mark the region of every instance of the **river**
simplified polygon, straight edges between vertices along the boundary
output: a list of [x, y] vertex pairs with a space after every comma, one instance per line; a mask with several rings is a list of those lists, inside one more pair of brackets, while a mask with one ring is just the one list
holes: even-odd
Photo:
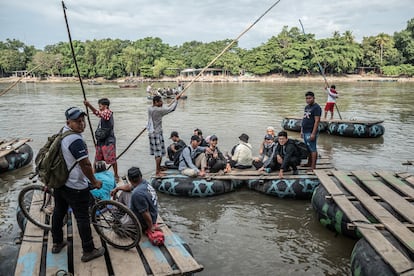
[[[201, 275], [350, 275], [350, 257], [355, 241], [335, 234], [324, 228], [317, 220], [310, 201], [280, 199], [251, 191], [243, 190], [210, 198], [180, 198], [159, 194], [160, 212], [164, 219], [191, 247], [196, 258], [205, 268]], [[323, 108], [326, 97], [321, 83], [287, 82], [283, 83], [196, 83], [187, 91], [188, 99], [180, 101], [176, 111], [164, 117], [163, 124], [166, 139], [172, 130], [177, 130], [187, 143], [195, 128], [200, 128], [205, 135], [217, 134], [221, 151], [228, 151], [238, 141], [237, 137], [243, 132], [247, 133], [253, 146], [253, 152], [257, 154], [267, 126], [274, 126], [278, 132], [284, 116], [301, 116], [305, 102], [304, 93], [309, 90], [316, 92], [316, 100]], [[357, 139], [332, 136], [321, 134], [318, 145], [323, 155], [331, 157], [336, 168], [342, 170], [363, 169], [373, 171], [377, 170], [408, 171], [413, 172], [413, 168], [403, 166], [402, 162], [414, 159], [413, 139], [414, 135], [414, 84], [393, 82], [355, 82], [336, 84], [340, 96], [338, 106], [343, 119], [384, 120], [385, 133], [383, 137], [374, 139]], [[36, 154], [47, 138], [64, 124], [64, 112], [69, 106], [83, 106], [83, 95], [79, 84], [72, 83], [45, 84], [41, 83], [21, 83], [0, 98], [0, 138], [29, 137], [33, 139], [30, 144]], [[145, 98], [145, 83], [134, 89], [121, 89], [115, 84], [85, 86], [87, 99], [96, 106], [98, 98], [109, 97], [115, 116], [115, 130], [119, 154], [146, 125], [147, 107], [151, 103]], [[13, 274], [14, 263], [4, 261], [17, 255], [18, 248], [13, 241], [19, 231], [15, 218], [18, 191], [29, 182], [27, 177], [33, 169], [29, 166], [0, 176], [0, 276]], [[155, 161], [149, 154], [147, 133], [144, 133], [119, 161], [120, 174], [124, 176], [131, 165], [139, 166], [147, 179], [154, 171]], [[88, 126], [84, 133], [89, 149], [94, 148]], [[96, 117], [90, 117], [94, 130], [98, 122]], [[165, 83], [155, 83], [155, 87], [174, 85]], [[0, 92], [9, 85], [0, 83]], [[297, 138], [299, 133], [291, 132], [290, 136]]]

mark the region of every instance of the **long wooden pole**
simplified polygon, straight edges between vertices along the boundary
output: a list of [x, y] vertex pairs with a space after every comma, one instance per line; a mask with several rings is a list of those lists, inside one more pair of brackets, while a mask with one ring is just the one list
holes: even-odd
[[[310, 44], [310, 47], [313, 54], [317, 59], [317, 63], [321, 74], [324, 79], [326, 85], [329, 89], [329, 83], [328, 85], [327, 79], [325, 75], [324, 70], [319, 62], [319, 59], [314, 50], [312, 46], [312, 44]], [[335, 106], [339, 116], [342, 121], [342, 117], [338, 107], [336, 103], [335, 102]], [[299, 20], [300, 24], [304, 35], [306, 36], [306, 34], [302, 23], [300, 19]]]
[[[24, 78], [26, 77], [26, 75], [21, 77], [11, 85], [4, 90], [4, 91], [0, 93], [0, 97], [1, 96], [5, 94], [10, 90], [18, 83]], [[28, 73], [30, 73], [35, 70], [43, 64], [40, 64], [36, 66], [27, 72]]]
[[[246, 29], [228, 45], [223, 49], [221, 53], [214, 58], [208, 65], [203, 68], [195, 78], [191, 80], [191, 81], [183, 90], [179, 95], [181, 97], [184, 93], [194, 82], [196, 80], [205, 72], [205, 70], [209, 67], [222, 55], [237, 41], [248, 31], [264, 17], [272, 8], [278, 4], [281, 0], [278, 0], [265, 11], [259, 18]], [[146, 127], [144, 127], [141, 131], [133, 140], [128, 146], [116, 159], [119, 159], [132, 145], [142, 134], [146, 129]], [[175, 101], [173, 101], [168, 105], [170, 105]], [[107, 168], [109, 169], [112, 165], [111, 165]]]
[[[87, 100], [85, 91], [80, 73], [76, 58], [71, 36], [68, 22], [66, 13], [66, 9], [67, 9], [64, 3], [64, 1], [62, 1], [62, 6], [68, 34], [71, 51], [77, 73], [80, 83], [83, 94], [84, 101], [86, 101]], [[96, 142], [95, 138], [90, 119], [88, 107], [85, 105], [87, 116], [89, 126], [94, 145], [96, 146]]]
[[[123, 151], [123, 152], [116, 157], [116, 160], [118, 160], [132, 145], [145, 131], [146, 129], [146, 127], [141, 130], [141, 131], [130, 143]], [[114, 165], [112, 164], [106, 169], [108, 170]]]
[[[282, 0], [278, 0], [273, 4], [260, 16], [247, 28], [243, 31], [229, 44], [207, 65], [197, 74], [195, 78], [193, 78], [190, 82], [183, 90], [180, 94], [180, 96], [184, 94], [186, 91], [206, 70], [208, 68], [219, 58], [236, 42], [247, 32], [255, 25], [272, 9]], [[171, 102], [170, 105], [172, 104]]]

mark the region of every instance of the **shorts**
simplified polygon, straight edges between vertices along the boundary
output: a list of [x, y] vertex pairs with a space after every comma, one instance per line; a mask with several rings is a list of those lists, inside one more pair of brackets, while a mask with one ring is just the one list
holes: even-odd
[[318, 134], [316, 135], [315, 140], [311, 141], [310, 139], [311, 133], [303, 133], [303, 137], [304, 143], [305, 143], [307, 147], [310, 152], [317, 152], [317, 142]]
[[150, 155], [154, 155], [156, 157], [160, 157], [164, 156], [166, 152], [165, 147], [165, 145], [163, 135], [162, 133], [157, 134], [153, 133], [149, 133], [150, 151]]
[[325, 112], [329, 111], [333, 113], [334, 109], [334, 107], [335, 103], [333, 102], [327, 102], [325, 106]]
[[111, 144], [107, 145], [98, 146], [100, 145], [96, 145], [95, 161], [104, 161], [108, 164], [115, 164], [116, 162], [116, 148], [115, 144]]

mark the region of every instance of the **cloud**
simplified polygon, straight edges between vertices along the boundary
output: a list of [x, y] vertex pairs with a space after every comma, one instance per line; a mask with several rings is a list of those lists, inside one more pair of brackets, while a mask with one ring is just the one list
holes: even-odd
[[[235, 38], [251, 24], [269, 7], [276, 1], [272, 0], [261, 1], [251, 0], [206, 0], [202, 1], [186, 0], [154, 0], [150, 1], [138, 0], [65, 0], [66, 10], [73, 39], [81, 40], [106, 38], [135, 40], [146, 37], [160, 37], [166, 44], [177, 45], [193, 40], [205, 42]], [[279, 33], [284, 26], [300, 27], [298, 19], [302, 20], [307, 33], [313, 33], [318, 38], [331, 37], [334, 31], [344, 32], [350, 30], [359, 42], [365, 36], [375, 35], [382, 32], [392, 34], [405, 28], [407, 21], [413, 17], [414, 11], [412, 0], [368, 1], [353, 0], [329, 2], [325, 0], [290, 1], [282, 0], [253, 28], [240, 39], [239, 46], [249, 48], [258, 46]], [[61, 3], [55, 0], [38, 0], [35, 5], [29, 5], [24, 1], [13, 1], [1, 0], [0, 21], [2, 28], [0, 39], [16, 38], [27, 44], [32, 44], [39, 48], [62, 41], [68, 41]]]

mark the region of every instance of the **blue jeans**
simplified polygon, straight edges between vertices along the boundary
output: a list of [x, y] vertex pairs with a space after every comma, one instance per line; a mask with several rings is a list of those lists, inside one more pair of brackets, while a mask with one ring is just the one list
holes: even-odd
[[94, 244], [91, 230], [89, 214], [89, 207], [90, 193], [89, 188], [81, 190], [77, 190], [64, 186], [54, 190], [55, 206], [52, 219], [52, 231], [53, 243], [59, 243], [63, 242], [63, 220], [68, 211], [68, 207], [70, 206], [76, 219], [78, 230], [82, 243], [83, 252], [91, 252], [94, 248]]
[[312, 142], [310, 139], [311, 135], [311, 133], [303, 133], [303, 136], [304, 142], [307, 146], [309, 151], [312, 152], [317, 152], [317, 142], [318, 134], [316, 134], [315, 138]]

